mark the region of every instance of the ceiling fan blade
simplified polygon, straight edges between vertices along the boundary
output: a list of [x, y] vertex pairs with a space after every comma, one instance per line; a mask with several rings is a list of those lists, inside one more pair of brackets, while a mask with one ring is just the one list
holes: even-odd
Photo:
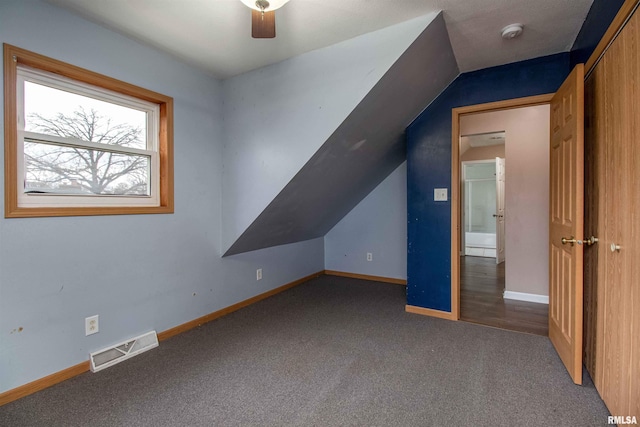
[[275, 11], [265, 12], [263, 13], [259, 11], [252, 9], [252, 38], [275, 38]]

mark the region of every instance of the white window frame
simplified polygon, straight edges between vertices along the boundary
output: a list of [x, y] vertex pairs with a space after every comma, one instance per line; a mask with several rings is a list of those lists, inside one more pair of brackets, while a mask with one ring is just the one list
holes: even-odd
[[[160, 206], [159, 122], [160, 118], [159, 104], [157, 104], [41, 70], [19, 65], [17, 69], [16, 87], [17, 133], [17, 191], [19, 208], [46, 207], [156, 207]], [[115, 153], [144, 156], [150, 158], [149, 173], [149, 195], [77, 195], [49, 193], [25, 193], [24, 188], [25, 180], [24, 147], [25, 140]], [[85, 141], [72, 138], [66, 138], [25, 131], [24, 92], [25, 81], [31, 82], [145, 112], [147, 117], [146, 130], [146, 150]]]

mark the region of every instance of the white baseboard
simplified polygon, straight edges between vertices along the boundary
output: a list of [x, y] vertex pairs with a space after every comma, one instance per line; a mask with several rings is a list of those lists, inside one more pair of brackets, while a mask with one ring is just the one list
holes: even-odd
[[549, 297], [545, 295], [534, 294], [517, 292], [511, 291], [507, 291], [505, 290], [503, 295], [505, 299], [517, 300], [538, 303], [549, 304]]

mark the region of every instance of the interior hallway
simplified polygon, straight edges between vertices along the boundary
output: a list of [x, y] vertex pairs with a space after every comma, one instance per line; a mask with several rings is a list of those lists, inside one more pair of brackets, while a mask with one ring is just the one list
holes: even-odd
[[546, 336], [548, 335], [548, 305], [514, 300], [504, 300], [503, 295], [505, 284], [505, 263], [496, 264], [494, 258], [462, 256], [460, 260], [460, 320], [506, 329]]

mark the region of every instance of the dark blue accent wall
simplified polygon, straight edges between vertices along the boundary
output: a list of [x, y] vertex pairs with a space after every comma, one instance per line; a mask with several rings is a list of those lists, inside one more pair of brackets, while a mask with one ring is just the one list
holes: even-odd
[[432, 104], [427, 107], [407, 129], [408, 263], [407, 304], [420, 307], [451, 312], [451, 260], [450, 256], [451, 246], [451, 202], [433, 202], [434, 188], [448, 188], [451, 192], [451, 112], [452, 108], [555, 92], [570, 72], [570, 53], [554, 55], [502, 66], [490, 68], [460, 75]]
[[572, 69], [577, 63], [586, 63], [592, 53], [606, 31], [625, 0], [595, 0], [575, 41], [571, 51], [571, 65]]

